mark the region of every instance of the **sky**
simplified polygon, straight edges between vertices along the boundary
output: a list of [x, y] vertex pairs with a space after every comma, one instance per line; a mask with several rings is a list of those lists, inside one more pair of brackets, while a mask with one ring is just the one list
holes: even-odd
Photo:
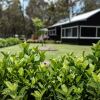
[[[28, 5], [29, 0], [24, 0], [24, 10]], [[50, 2], [51, 1], [56, 2], [58, 0], [45, 0], [43, 1]], [[23, 0], [20, 0], [20, 1], [23, 7]]]
[[[28, 1], [30, 0], [24, 0], [24, 10], [28, 5]], [[23, 0], [20, 0], [22, 7], [23, 5]]]
[[56, 2], [58, 0], [45, 0], [43, 1], [50, 2], [51, 1]]

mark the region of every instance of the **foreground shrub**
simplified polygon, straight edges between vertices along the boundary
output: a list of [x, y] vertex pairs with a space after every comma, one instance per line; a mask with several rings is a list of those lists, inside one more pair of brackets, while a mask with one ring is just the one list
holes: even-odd
[[5, 39], [0, 39], [0, 47], [4, 47], [7, 46], [7, 43]]
[[45, 61], [45, 57], [44, 52], [39, 51], [38, 48], [32, 48], [34, 49], [29, 48], [29, 45], [25, 43], [22, 44], [22, 52], [21, 52], [17, 55], [13, 55], [2, 53], [4, 56], [3, 60], [0, 63], [0, 81], [1, 79], [0, 86], [0, 91], [1, 97], [0, 99], [7, 100], [9, 99], [14, 100], [63, 100], [100, 100], [100, 51], [100, 42], [97, 42], [99, 43], [93, 45], [92, 50], [93, 54], [86, 56], [85, 57], [84, 52], [81, 57], [77, 57], [72, 54], [68, 54], [60, 59], [52, 59], [49, 64], [44, 63]]
[[0, 47], [5, 47], [15, 45], [21, 43], [21, 42], [22, 41], [17, 38], [7, 38], [5, 39], [0, 39]]

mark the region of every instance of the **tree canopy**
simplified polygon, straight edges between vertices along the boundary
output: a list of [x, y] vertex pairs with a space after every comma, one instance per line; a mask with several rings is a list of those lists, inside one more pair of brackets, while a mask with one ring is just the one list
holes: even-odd
[[21, 35], [26, 34], [24, 35], [32, 34], [34, 28], [33, 27], [31, 19], [27, 18], [29, 17], [24, 16], [22, 9], [22, 8], [21, 4], [19, 0], [1, 0], [0, 3], [0, 32], [2, 36], [3, 38], [3, 36], [5, 37], [14, 36], [16, 34]]
[[81, 14], [82, 13], [94, 10], [100, 8], [100, 1], [98, 0], [79, 0], [80, 2], [80, 6], [81, 4], [80, 9]]
[[[0, 36], [4, 37], [2, 36], [4, 35], [6, 37], [10, 36], [14, 36], [16, 34], [21, 35], [25, 34], [24, 35], [28, 36], [34, 33], [35, 33], [36, 27], [34, 26], [33, 19], [37, 18], [41, 20], [42, 21], [44, 25], [42, 26], [47, 27], [55, 23], [62, 19], [67, 18], [69, 17], [70, 9], [72, 9], [72, 13], [73, 15], [77, 7], [77, 4], [80, 3], [80, 5], [78, 7], [80, 11], [80, 12], [77, 13], [82, 13], [90, 11], [96, 9], [100, 7], [100, 1], [98, 0], [57, 0], [56, 2], [52, 2], [52, 1], [48, 3], [43, 0], [29, 0], [29, 4], [28, 4], [27, 8], [24, 9], [24, 8], [21, 3], [20, 0], [0, 0]], [[24, 0], [23, 0], [23, 4], [24, 4]]]
[[43, 28], [43, 21], [42, 20], [38, 18], [35, 18], [32, 20], [35, 28], [35, 32], [37, 35], [41, 35], [41, 33], [40, 29]]

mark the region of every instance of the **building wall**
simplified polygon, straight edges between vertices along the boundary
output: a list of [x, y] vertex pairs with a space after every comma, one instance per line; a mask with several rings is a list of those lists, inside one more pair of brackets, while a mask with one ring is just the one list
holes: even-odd
[[100, 40], [98, 39], [62, 39], [62, 43], [77, 44], [82, 45], [92, 45], [92, 43], [96, 43]]
[[93, 16], [89, 18], [85, 21], [81, 21], [77, 22], [77, 24], [82, 25], [95, 26], [100, 26], [100, 13], [98, 13]]
[[81, 36], [86, 37], [96, 37], [96, 28], [91, 28], [83, 27], [81, 30]]
[[69, 43], [67, 42], [72, 43], [70, 42], [81, 44], [89, 44], [95, 42], [96, 42], [100, 39], [98, 38], [96, 39], [95, 37], [94, 39], [92, 38], [88, 39], [90, 38], [84, 39], [80, 38], [81, 34], [81, 30], [83, 35], [85, 32], [85, 37], [89, 36], [93, 37], [97, 36], [96, 35], [95, 36], [96, 32], [94, 27], [89, 30], [88, 28], [82, 28], [80, 31], [80, 27], [83, 26], [100, 26], [100, 12], [98, 13], [91, 17], [86, 20], [82, 21], [80, 21], [76, 22], [63, 25], [61, 25], [58, 27], [56, 27], [56, 30], [57, 36], [53, 36], [49, 38], [56, 40], [60, 40], [61, 34], [61, 26], [63, 28], [67, 27], [71, 27], [78, 26], [78, 38], [74, 39], [76, 38], [65, 38], [61, 39], [63, 43], [64, 42], [65, 42]]
[[61, 27], [59, 26], [57, 27], [50, 28], [47, 30], [51, 31], [49, 30], [54, 30], [55, 28], [56, 32], [56, 35], [52, 35], [48, 34], [49, 38], [49, 39], [54, 40], [60, 40], [61, 38]]
[[61, 40], [61, 26], [60, 26], [56, 27], [56, 28], [57, 40]]
[[88, 25], [93, 25], [100, 26], [100, 13], [97, 13], [97, 14], [89, 18], [86, 23]]

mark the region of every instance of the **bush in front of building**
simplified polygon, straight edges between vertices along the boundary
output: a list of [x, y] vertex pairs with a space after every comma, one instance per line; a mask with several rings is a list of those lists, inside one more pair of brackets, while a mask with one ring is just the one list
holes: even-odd
[[4, 56], [3, 60], [0, 61], [0, 81], [1, 79], [0, 86], [0, 100], [10, 100], [8, 99], [15, 100], [99, 100], [100, 98], [100, 42], [97, 42], [99, 43], [93, 45], [92, 50], [92, 54], [87, 56], [84, 55], [84, 52], [81, 57], [77, 57], [73, 54], [67, 54], [66, 56], [62, 57], [59, 59], [51, 59], [48, 63], [48, 60], [46, 63], [44, 52], [39, 51], [38, 48], [33, 48], [31, 49], [28, 44], [24, 43], [22, 45], [22, 51], [18, 54], [9, 55], [9, 53], [5, 54], [7, 53], [1, 52]]
[[17, 38], [8, 38], [4, 39], [0, 38], [0, 46], [1, 48], [4, 47], [15, 45], [21, 43], [21, 40]]

